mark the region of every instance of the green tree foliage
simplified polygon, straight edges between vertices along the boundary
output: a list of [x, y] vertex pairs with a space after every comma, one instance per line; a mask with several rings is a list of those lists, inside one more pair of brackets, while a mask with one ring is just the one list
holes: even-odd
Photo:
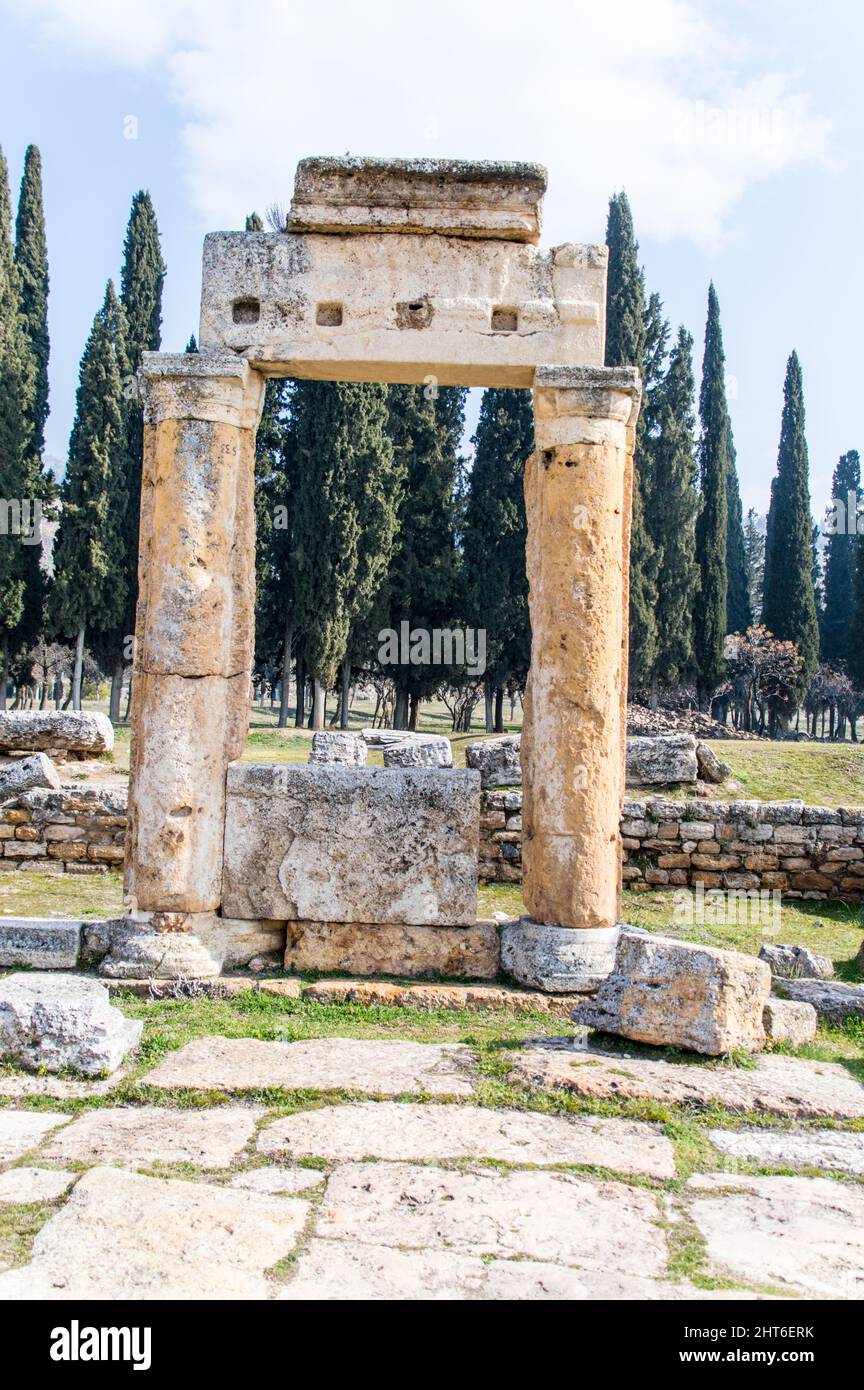
[[724, 375], [725, 367], [718, 299], [712, 282], [709, 288], [708, 308], [699, 403], [700, 429], [698, 452], [700, 491], [700, 508], [696, 524], [696, 556], [700, 574], [700, 585], [695, 599], [694, 624], [697, 685], [701, 703], [707, 703], [724, 673], [724, 644], [727, 631], [727, 596], [728, 586], [727, 553], [729, 434]]
[[730, 633], [746, 633], [753, 623], [753, 612], [750, 595], [742, 506], [731, 425], [730, 421], [727, 426], [728, 435], [727, 488], [727, 628]]
[[76, 640], [75, 708], [80, 707], [80, 681], [85, 635], [89, 630], [98, 642], [115, 629], [125, 608], [127, 576], [123, 527], [123, 490], [127, 476], [127, 439], [124, 416], [123, 381], [128, 369], [125, 340], [125, 314], [109, 280], [102, 308], [96, 314], [81, 362], [67, 469], [61, 492], [62, 510], [54, 548], [55, 578], [51, 596], [54, 625], [59, 635]]
[[692, 363], [692, 336], [681, 326], [669, 357], [668, 369], [652, 395], [645, 450], [650, 459], [649, 486], [646, 491], [645, 522], [661, 568], [655, 609], [657, 636], [655, 660], [646, 673], [652, 683], [652, 698], [658, 683], [670, 684], [683, 681], [693, 669], [693, 594], [700, 580], [695, 554], [694, 521], [697, 507], [696, 476], [693, 441], [694, 421], [694, 385]]
[[[607, 292], [606, 365], [637, 365], [643, 377], [644, 407], [650, 412], [650, 394], [658, 376], [658, 365], [662, 360], [667, 329], [663, 322], [659, 299], [654, 295], [646, 308], [644, 276], [638, 262], [638, 244], [635, 238], [632, 215], [625, 192], [610, 198], [606, 236], [609, 253]], [[657, 633], [655, 613], [657, 597], [658, 557], [645, 521], [645, 496], [649, 486], [647, 475], [650, 465], [644, 444], [650, 421], [642, 414], [637, 426], [630, 562], [630, 669], [632, 681], [637, 681], [652, 669], [656, 661]]]
[[758, 625], [761, 620], [765, 551], [765, 535], [764, 520], [755, 509], [749, 508], [744, 529], [744, 543], [748, 590], [751, 609], [754, 616], [754, 625]]
[[494, 388], [484, 391], [474, 443], [475, 451], [467, 491], [463, 545], [466, 617], [473, 626], [486, 632], [487, 679], [496, 690], [513, 681], [524, 683], [530, 661], [530, 630], [525, 559], [526, 523], [524, 492], [524, 464], [534, 447], [533, 403], [530, 391]]
[[26, 152], [16, 220], [15, 261], [19, 277], [20, 309], [24, 330], [34, 363], [34, 389], [29, 414], [31, 436], [29, 450], [33, 457], [40, 458], [44, 449], [44, 429], [48, 414], [48, 381], [49, 337], [47, 317], [48, 290], [49, 286], [46, 238], [42, 193], [41, 155], [37, 147], [29, 145]]
[[812, 528], [809, 486], [809, 464], [806, 440], [802, 375], [797, 353], [792, 352], [787, 364], [777, 472], [772, 484], [766, 552], [763, 623], [776, 637], [796, 644], [803, 661], [800, 695], [804, 692], [817, 666], [819, 650], [819, 633], [813, 579]]
[[832, 505], [828, 510], [825, 529], [824, 614], [822, 625], [822, 659], [835, 669], [844, 666], [848, 659], [850, 627], [853, 613], [857, 554], [857, 524], [862, 499], [860, 458], [857, 451], [851, 450], [841, 456], [834, 471], [832, 482]]
[[856, 557], [852, 610], [849, 634], [847, 665], [848, 675], [857, 691], [864, 692], [864, 535], [855, 538], [854, 550]]

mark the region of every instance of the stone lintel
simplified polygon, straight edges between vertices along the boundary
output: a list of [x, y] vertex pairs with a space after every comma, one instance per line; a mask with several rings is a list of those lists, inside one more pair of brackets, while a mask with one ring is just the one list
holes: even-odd
[[409, 232], [536, 242], [539, 238], [542, 200], [547, 184], [546, 168], [534, 163], [424, 159], [380, 159], [356, 157], [315, 157], [302, 160], [297, 167], [294, 195], [287, 221], [287, 231], [328, 233]]
[[641, 402], [641, 381], [637, 369], [632, 367], [554, 366], [544, 365], [537, 368], [534, 379], [535, 403], [536, 447], [542, 449], [581, 443], [600, 443], [619, 435], [635, 426]]
[[232, 353], [175, 353], [143, 352], [140, 373], [144, 402], [144, 419], [146, 424], [155, 424], [168, 419], [190, 419], [235, 425], [240, 428], [257, 429], [263, 402], [264, 378], [251, 367], [248, 362]]

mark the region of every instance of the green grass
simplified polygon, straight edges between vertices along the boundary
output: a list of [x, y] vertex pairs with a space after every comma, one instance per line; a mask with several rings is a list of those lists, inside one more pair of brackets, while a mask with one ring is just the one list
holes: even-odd
[[799, 796], [805, 803], [835, 808], [842, 805], [858, 805], [864, 803], [864, 746], [782, 742], [717, 740], [711, 742], [711, 747], [732, 768], [732, 776], [742, 789], [740, 795], [761, 800], [783, 800]]
[[36, 917], [98, 919], [121, 916], [123, 912], [122, 873], [109, 872], [91, 875], [55, 874], [32, 871], [11, 871], [0, 873], [0, 916], [31, 916]]

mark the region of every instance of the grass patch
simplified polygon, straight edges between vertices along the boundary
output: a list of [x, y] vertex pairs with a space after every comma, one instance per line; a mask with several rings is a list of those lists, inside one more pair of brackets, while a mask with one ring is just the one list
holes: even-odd
[[19, 1203], [0, 1204], [0, 1272], [28, 1262], [34, 1238], [45, 1223], [58, 1209], [60, 1203], [41, 1202], [25, 1204]]
[[848, 744], [792, 743], [788, 742], [715, 740], [710, 745], [732, 770], [732, 775], [747, 797], [763, 800], [783, 800], [799, 796], [805, 803], [832, 807], [864, 804], [864, 747]]
[[123, 910], [122, 873], [110, 872], [87, 875], [11, 871], [0, 873], [0, 916], [26, 916], [62, 919], [66, 918], [99, 919], [122, 916]]

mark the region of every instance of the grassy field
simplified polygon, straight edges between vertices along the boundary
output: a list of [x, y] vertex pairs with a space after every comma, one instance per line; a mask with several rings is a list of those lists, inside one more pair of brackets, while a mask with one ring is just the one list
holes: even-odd
[[738, 795], [761, 800], [773, 800], [799, 797], [807, 803], [835, 808], [841, 805], [858, 805], [864, 803], [864, 746], [782, 742], [717, 740], [710, 745], [731, 768], [733, 777], [743, 790]]

